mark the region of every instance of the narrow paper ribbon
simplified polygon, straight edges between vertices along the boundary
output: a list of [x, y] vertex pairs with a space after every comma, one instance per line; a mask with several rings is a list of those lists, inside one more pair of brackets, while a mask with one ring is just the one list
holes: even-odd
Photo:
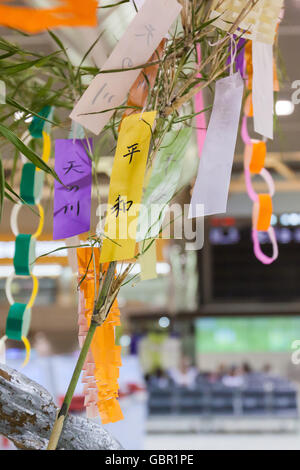
[[198, 217], [197, 205], [204, 205], [204, 215], [210, 215], [226, 212], [227, 203], [231, 173], [236, 142], [243, 92], [243, 81], [239, 72], [217, 81], [214, 103], [201, 159], [199, 164], [198, 173], [192, 196], [189, 212], [189, 218]]
[[136, 67], [146, 63], [167, 33], [170, 27], [180, 13], [181, 7], [176, 0], [146, 0], [144, 4], [140, 9], [103, 67], [100, 74], [96, 76], [71, 113], [70, 117], [77, 122], [94, 133], [98, 135], [114, 113], [114, 108], [122, 105], [131, 86], [140, 73], [140, 69], [109, 73], [103, 73], [104, 71]]
[[139, 114], [134, 114], [125, 118], [122, 124], [117, 144], [116, 153], [113, 166], [109, 192], [108, 205], [108, 209], [105, 226], [105, 237], [101, 253], [101, 262], [106, 262], [116, 260], [123, 260], [132, 258], [135, 253], [137, 221], [142, 194], [143, 183], [151, 136], [152, 129], [156, 114], [156, 111]]
[[274, 71], [273, 66], [273, 50], [272, 45], [254, 41], [252, 45], [253, 61], [253, 92], [252, 97], [253, 101], [254, 121], [254, 131], [270, 139], [273, 139], [273, 117], [274, 103], [273, 80], [273, 75]]
[[[194, 101], [195, 105], [195, 113], [201, 113], [196, 115], [197, 139], [198, 146], [199, 158], [201, 157], [202, 153], [207, 130], [206, 129], [206, 122], [205, 113], [203, 112], [204, 108], [203, 92], [202, 89], [195, 95]], [[198, 65], [200, 65], [202, 60], [201, 53], [201, 45], [197, 43], [197, 53]], [[202, 79], [202, 73], [197, 74], [197, 78]]]
[[90, 230], [91, 195], [92, 175], [92, 165], [86, 149], [92, 148], [92, 139], [86, 140], [57, 139], [55, 143], [55, 170], [65, 187], [55, 180], [54, 203], [53, 240], [62, 239], [74, 236]]
[[192, 129], [188, 128], [184, 128], [177, 131], [171, 131], [167, 133], [161, 145], [155, 160], [149, 181], [146, 187], [142, 201], [142, 205], [139, 217], [137, 236], [137, 241], [141, 241], [148, 238], [155, 238], [159, 235], [167, 206], [173, 196], [178, 185], [183, 166], [185, 150], [190, 140], [192, 133]]

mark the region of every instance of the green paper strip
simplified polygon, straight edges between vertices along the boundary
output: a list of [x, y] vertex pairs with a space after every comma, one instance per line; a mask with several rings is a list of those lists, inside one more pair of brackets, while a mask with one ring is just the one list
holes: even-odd
[[164, 217], [167, 205], [171, 200], [179, 184], [181, 174], [185, 155], [185, 150], [190, 140], [192, 132], [192, 128], [183, 128], [178, 131], [170, 131], [165, 137], [155, 160], [151, 176], [143, 197], [141, 210], [139, 216], [138, 230], [136, 240], [139, 242], [145, 239], [156, 238], [159, 234]]
[[25, 163], [22, 170], [22, 174], [20, 188], [20, 196], [27, 204], [32, 205], [36, 204], [39, 200], [41, 196], [43, 186], [44, 178], [44, 172], [40, 171], [37, 171], [35, 165], [31, 163]]
[[16, 275], [27, 275], [27, 276], [31, 274], [31, 265], [35, 259], [35, 249], [36, 243], [34, 238], [29, 234], [20, 234], [16, 237], [15, 248], [15, 253], [13, 261]]
[[31, 309], [26, 309], [27, 304], [15, 303], [10, 307], [8, 314], [6, 325], [6, 330], [5, 335], [10, 339], [22, 341], [22, 336], [27, 336], [29, 329], [31, 318]]
[[[36, 116], [34, 116], [32, 121], [29, 127], [29, 131], [33, 138], [41, 138], [43, 137], [42, 133], [46, 122], [44, 119], [41, 119]], [[40, 117], [41, 116], [47, 119], [51, 111], [51, 106], [47, 105], [38, 113]]]

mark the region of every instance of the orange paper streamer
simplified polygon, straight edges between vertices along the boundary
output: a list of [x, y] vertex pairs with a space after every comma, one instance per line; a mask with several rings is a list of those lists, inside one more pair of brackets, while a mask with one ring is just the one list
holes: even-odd
[[272, 208], [272, 199], [270, 195], [268, 194], [260, 194], [259, 197], [259, 210], [258, 214], [257, 227], [256, 227], [258, 231], [267, 231], [269, 228], [271, 224]]
[[248, 117], [253, 117], [253, 106], [252, 93], [250, 93], [247, 97], [247, 98], [245, 102], [244, 110], [244, 114]]
[[[60, 0], [60, 5], [54, 8], [40, 9], [18, 6], [0, 5], [0, 25], [15, 28], [33, 34], [43, 31], [49, 28], [64, 26], [97, 26], [97, 17], [96, 13], [98, 4], [97, 0], [68, 0]], [[4, 0], [0, 0], [1, 4]]]
[[[252, 50], [252, 41], [250, 40], [246, 42], [245, 47], [245, 60], [246, 66], [247, 82], [247, 86], [248, 90], [252, 90], [253, 76]], [[273, 88], [276, 92], [280, 91], [280, 87], [278, 77], [276, 61], [274, 57], [273, 62]]]
[[[158, 72], [159, 64], [155, 64], [147, 67], [141, 72], [132, 86], [129, 92], [127, 104], [128, 107], [133, 107], [133, 109], [128, 108], [125, 111], [122, 118], [123, 119], [131, 114], [141, 112], [145, 105], [146, 105], [149, 92], [149, 90], [153, 88]], [[165, 37], [160, 43], [156, 50], [151, 57], [148, 62], [151, 63], [159, 60], [162, 56], [166, 41]]]
[[[115, 345], [115, 326], [120, 326], [120, 313], [117, 302], [115, 301], [103, 325], [97, 328], [92, 341], [90, 350], [84, 364], [82, 381], [84, 385], [85, 405], [87, 409], [87, 417], [94, 417], [99, 412], [103, 424], [105, 424], [123, 419], [123, 415], [118, 400], [118, 386], [119, 368], [121, 365], [121, 346]], [[87, 333], [93, 312], [95, 297], [95, 278], [94, 267], [95, 265], [97, 275], [96, 280], [96, 285], [99, 286], [100, 258], [100, 250], [95, 248], [78, 248], [77, 250], [79, 281], [85, 276], [80, 286], [79, 309], [79, 340], [81, 347]], [[105, 264], [101, 266], [101, 272], [104, 274], [109, 264]], [[92, 260], [92, 253], [94, 257]]]
[[262, 142], [253, 143], [252, 155], [250, 164], [249, 168], [251, 173], [259, 174], [264, 167], [265, 165], [266, 151], [267, 151], [265, 142], [261, 141]]

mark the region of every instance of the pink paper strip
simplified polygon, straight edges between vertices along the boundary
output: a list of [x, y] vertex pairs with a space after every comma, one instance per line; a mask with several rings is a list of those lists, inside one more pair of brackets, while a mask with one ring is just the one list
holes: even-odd
[[[197, 137], [199, 156], [200, 159], [202, 152], [204, 143], [206, 136], [207, 130], [205, 114], [204, 111], [196, 116]], [[201, 89], [195, 96], [194, 100], [195, 106], [195, 112], [198, 113], [204, 109], [203, 92]], [[197, 44], [197, 48], [198, 64], [201, 65], [201, 48], [200, 44]], [[197, 76], [197, 78], [202, 78], [202, 74], [200, 72]]]

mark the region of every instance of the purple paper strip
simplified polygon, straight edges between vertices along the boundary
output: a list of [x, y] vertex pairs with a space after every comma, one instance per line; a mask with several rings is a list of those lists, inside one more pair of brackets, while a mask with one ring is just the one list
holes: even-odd
[[[239, 51], [236, 56], [235, 60], [236, 68], [236, 72], [240, 71], [242, 78], [245, 78], [244, 58], [245, 56], [245, 47], [246, 39], [242, 38], [240, 38], [237, 43], [236, 46], [236, 50]], [[230, 43], [229, 50], [229, 56], [227, 60], [227, 65], [230, 66], [231, 62], [231, 45]], [[236, 39], [236, 36], [234, 36], [234, 39]]]
[[85, 149], [92, 148], [92, 139], [89, 139], [89, 148], [87, 140], [59, 139], [55, 143], [55, 170], [59, 177], [66, 187], [55, 181], [54, 186], [54, 205], [53, 238], [54, 240], [67, 238], [88, 231], [90, 227], [91, 199], [92, 173], [92, 163]]

